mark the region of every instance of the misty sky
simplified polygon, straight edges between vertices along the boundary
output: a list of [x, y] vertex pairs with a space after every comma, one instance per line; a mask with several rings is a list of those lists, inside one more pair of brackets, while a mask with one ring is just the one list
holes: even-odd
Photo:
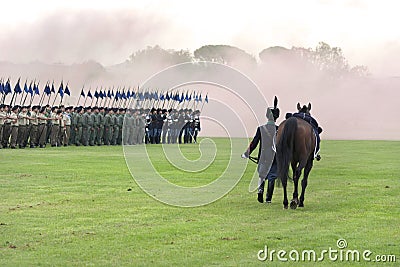
[[400, 76], [400, 30], [399, 1], [356, 0], [258, 1], [214, 1], [210, 0], [196, 1], [124, 1], [120, 0], [106, 1], [80, 1], [76, 0], [60, 1], [43, 0], [31, 1], [20, 1], [3, 1], [0, 19], [0, 60], [22, 63], [39, 60], [48, 63], [78, 63], [88, 60], [95, 60], [105, 65], [110, 65], [123, 62], [133, 51], [157, 44], [164, 48], [183, 49], [193, 50], [207, 44], [227, 44], [239, 47], [256, 56], [262, 49], [277, 45], [289, 48], [296, 46], [315, 48], [320, 40], [332, 45], [341, 47], [350, 65], [367, 65], [374, 75], [382, 76]]

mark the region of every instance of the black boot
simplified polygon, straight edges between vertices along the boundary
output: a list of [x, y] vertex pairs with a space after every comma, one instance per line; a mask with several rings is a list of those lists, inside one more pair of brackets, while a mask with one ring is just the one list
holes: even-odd
[[258, 202], [263, 203], [263, 193], [258, 193], [258, 197], [257, 198]]
[[268, 184], [268, 186], [266, 198], [266, 203], [271, 203], [272, 198], [274, 189], [275, 181], [275, 180], [270, 181], [269, 179]]
[[258, 196], [257, 198], [258, 202], [262, 203], [264, 202], [263, 199], [264, 188], [265, 186], [265, 182], [264, 182], [259, 186], [258, 191]]

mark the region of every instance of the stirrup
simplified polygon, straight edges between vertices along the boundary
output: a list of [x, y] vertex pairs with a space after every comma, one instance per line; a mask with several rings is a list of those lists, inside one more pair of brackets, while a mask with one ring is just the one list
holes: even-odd
[[316, 160], [319, 161], [321, 160], [321, 156], [319, 154], [316, 156]]

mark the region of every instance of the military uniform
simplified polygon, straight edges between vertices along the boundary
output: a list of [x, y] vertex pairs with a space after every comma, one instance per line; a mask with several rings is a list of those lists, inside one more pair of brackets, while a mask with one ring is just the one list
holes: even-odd
[[51, 130], [52, 130], [53, 120], [51, 120], [52, 114], [53, 113], [50, 108], [49, 110], [48, 108], [47, 112], [47, 116], [49, 119], [47, 122], [47, 128], [46, 126], [47, 131], [46, 136], [46, 143], [49, 142], [50, 138]]
[[193, 119], [192, 115], [189, 110], [186, 114], [185, 117], [185, 124], [184, 129], [185, 127], [184, 134], [184, 143], [192, 143], [193, 129], [192, 127]]
[[176, 113], [176, 110], [173, 110], [170, 116], [170, 122], [169, 120], [170, 127], [170, 133], [168, 137], [168, 142], [175, 144], [177, 141], [179, 134], [178, 118], [179, 114]]
[[11, 132], [11, 120], [9, 119], [9, 115], [7, 110], [9, 109], [7, 108], [5, 108], [4, 111], [6, 113], [6, 117], [4, 119], [3, 131], [2, 142], [2, 147], [7, 148], [9, 143], [9, 140]]
[[120, 113], [117, 116], [118, 133], [117, 140], [117, 145], [121, 145], [122, 143], [122, 130], [125, 114], [125, 113], [124, 109], [120, 109]]
[[89, 144], [90, 146], [94, 146], [95, 145], [94, 141], [95, 142], [97, 131], [96, 119], [96, 115], [93, 111], [92, 113], [88, 114], [89, 115], [88, 120], [88, 128], [89, 140]]
[[131, 111], [128, 111], [125, 115], [123, 127], [123, 145], [133, 145], [134, 143], [134, 138], [133, 134], [134, 122], [135, 119]]
[[111, 115], [111, 119], [113, 124], [113, 130], [111, 143], [112, 145], [116, 145], [117, 144], [117, 140], [119, 133], [118, 117], [118, 115], [114, 113]]
[[64, 123], [64, 126], [62, 130], [63, 134], [62, 133], [63, 139], [63, 141], [62, 142], [64, 146], [68, 146], [69, 145], [69, 141], [71, 134], [71, 114], [67, 112], [64, 112], [63, 115], [62, 119]]
[[106, 145], [110, 145], [112, 136], [113, 125], [113, 121], [110, 113], [112, 113], [112, 111], [109, 111], [104, 117], [104, 144]]
[[38, 146], [39, 144], [40, 148], [44, 148], [46, 145], [47, 126], [47, 121], [48, 117], [45, 111], [46, 110], [41, 110], [37, 117], [38, 121]]
[[29, 133], [30, 147], [33, 148], [38, 145], [38, 121], [37, 117], [38, 115], [36, 111], [34, 110], [37, 108], [34, 108], [30, 113], [30, 128]]
[[70, 133], [69, 140], [69, 145], [75, 144], [76, 138], [76, 124], [77, 108], [75, 108], [73, 112], [72, 111], [70, 115], [71, 121]]
[[0, 148], [2, 148], [3, 144], [3, 133], [5, 120], [7, 116], [6, 111], [5, 113], [3, 105], [1, 105], [0, 112]]
[[177, 124], [177, 128], [179, 132], [178, 137], [178, 143], [181, 144], [182, 142], [182, 136], [184, 132], [185, 128], [186, 120], [186, 116], [184, 111], [182, 109], [179, 114]]
[[27, 112], [24, 107], [24, 110], [17, 115], [18, 119], [18, 130], [17, 143], [19, 146], [19, 148], [25, 148], [26, 144], [25, 143], [26, 139], [25, 139], [28, 122], [27, 116]]
[[197, 143], [197, 138], [198, 134], [201, 130], [200, 119], [200, 113], [201, 112], [197, 111], [194, 116], [193, 122], [194, 136], [193, 134], [194, 142]]
[[168, 121], [169, 115], [169, 113], [167, 113], [167, 110], [163, 110], [163, 114], [164, 113], [162, 117], [163, 118], [162, 129], [162, 138], [161, 143], [166, 144], [167, 140], [167, 135], [169, 135], [170, 130], [169, 119]]
[[152, 122], [151, 117], [152, 115], [148, 112], [146, 112], [145, 119], [145, 143], [151, 143], [151, 141], [153, 134]]
[[79, 146], [83, 143], [81, 143], [82, 139], [82, 126], [83, 122], [82, 113], [82, 109], [78, 109], [78, 111], [76, 115], [76, 120], [75, 137], [75, 143], [78, 147]]
[[51, 117], [50, 117], [52, 121], [51, 131], [50, 138], [50, 143], [52, 147], [54, 147], [60, 145], [59, 143], [59, 139], [60, 121], [60, 117], [61, 119], [60, 113], [54, 112], [52, 112]]
[[90, 131], [92, 126], [89, 125], [90, 122], [93, 126], [93, 122], [90, 121], [90, 115], [87, 111], [87, 108], [86, 110], [82, 115], [82, 139], [81, 141], [84, 146], [88, 146], [89, 144]]
[[143, 114], [138, 114], [137, 122], [138, 128], [137, 138], [136, 143], [139, 144], [143, 144], [145, 136], [146, 128], [146, 122], [145, 115]]
[[11, 124], [10, 143], [10, 147], [12, 148], [16, 148], [17, 144], [18, 132], [18, 128], [19, 124], [17, 112], [18, 109], [13, 108], [13, 109], [9, 116]]
[[96, 143], [98, 146], [102, 145], [103, 141], [104, 125], [104, 113], [102, 112], [98, 112], [96, 116], [96, 122], [98, 125], [98, 127], [96, 137]]

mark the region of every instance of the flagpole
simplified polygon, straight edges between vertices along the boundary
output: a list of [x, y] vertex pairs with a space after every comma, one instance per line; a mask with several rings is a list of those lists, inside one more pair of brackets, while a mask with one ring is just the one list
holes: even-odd
[[76, 106], [80, 105], [79, 104], [80, 99], [84, 88], [84, 84], [81, 90], [81, 92], [78, 98], [78, 100]]
[[57, 95], [59, 94], [55, 93], [55, 96], [53, 101], [52, 106], [53, 107], [57, 98]]
[[48, 85], [49, 81], [48, 80], [45, 86], [45, 89], [44, 89], [41, 97], [39, 101], [39, 106], [41, 106], [44, 100], [45, 92], [45, 90]]
[[202, 106], [200, 112], [201, 113], [203, 109], [204, 105], [206, 101], [206, 98], [208, 103], [208, 91], [207, 93], [203, 103], [202, 102]]

